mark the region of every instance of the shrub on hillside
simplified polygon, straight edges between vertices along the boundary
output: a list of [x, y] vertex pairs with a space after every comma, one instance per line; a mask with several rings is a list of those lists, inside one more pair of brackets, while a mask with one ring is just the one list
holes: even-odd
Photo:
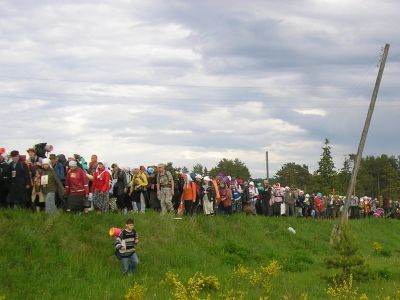
[[350, 228], [346, 225], [342, 225], [337, 231], [337, 235], [335, 239], [333, 239], [333, 246], [334, 253], [331, 255], [325, 258], [325, 264], [330, 269], [337, 269], [342, 272], [339, 274], [335, 274], [331, 279], [337, 282], [346, 282], [350, 280], [350, 274], [353, 278], [351, 279], [359, 280], [367, 278], [369, 274], [369, 269], [365, 262], [365, 260], [359, 252], [359, 247], [355, 239], [351, 233]]

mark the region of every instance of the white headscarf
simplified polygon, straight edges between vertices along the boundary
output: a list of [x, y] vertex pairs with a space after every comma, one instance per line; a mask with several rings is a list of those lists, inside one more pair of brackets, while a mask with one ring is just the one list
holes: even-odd
[[189, 188], [191, 184], [192, 180], [191, 176], [188, 174], [183, 174], [184, 182], [185, 180], [184, 188]]

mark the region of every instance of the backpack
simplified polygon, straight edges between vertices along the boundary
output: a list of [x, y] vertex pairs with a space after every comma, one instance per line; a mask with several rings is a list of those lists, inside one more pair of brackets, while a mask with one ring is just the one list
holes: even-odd
[[66, 167], [67, 163], [67, 160], [64, 154], [60, 154], [58, 155], [57, 156], [57, 162], [58, 162], [65, 167]]
[[59, 163], [63, 166], [65, 177], [67, 173], [67, 160], [64, 154], [60, 154], [56, 156], [57, 158], [57, 163]]

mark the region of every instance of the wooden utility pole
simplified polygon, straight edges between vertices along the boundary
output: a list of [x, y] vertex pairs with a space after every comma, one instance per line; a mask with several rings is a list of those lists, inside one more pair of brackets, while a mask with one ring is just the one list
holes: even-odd
[[383, 54], [381, 59], [379, 71], [377, 77], [370, 104], [359, 145], [351, 178], [350, 183], [348, 187], [344, 206], [341, 217], [341, 222], [342, 224], [347, 221], [348, 217], [348, 213], [350, 201], [352, 194], [354, 190], [357, 176], [367, 136], [370, 124], [376, 101], [382, 77], [390, 45], [386, 44], [384, 48]]

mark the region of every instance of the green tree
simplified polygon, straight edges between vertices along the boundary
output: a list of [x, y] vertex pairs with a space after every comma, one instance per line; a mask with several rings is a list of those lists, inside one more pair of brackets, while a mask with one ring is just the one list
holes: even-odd
[[199, 163], [198, 163], [194, 165], [192, 171], [192, 173], [198, 174], [202, 174], [200, 175], [204, 174], [204, 170], [203, 166]]
[[328, 193], [332, 191], [333, 185], [333, 178], [335, 174], [334, 168], [335, 170], [335, 168], [333, 160], [331, 153], [331, 146], [328, 144], [330, 143], [328, 139], [325, 139], [324, 147], [322, 147], [323, 152], [321, 156], [321, 158], [319, 162], [319, 168], [317, 172], [317, 173], [320, 177], [321, 181], [320, 182], [321, 186], [319, 186], [319, 190], [323, 192]]
[[335, 193], [338, 194], [342, 195], [346, 194], [348, 185], [350, 181], [353, 165], [354, 167], [355, 155], [351, 154], [349, 156], [345, 156], [343, 164], [343, 166], [338, 173], [334, 176], [333, 181], [333, 186], [335, 190]]
[[204, 171], [203, 174], [204, 176], [209, 175], [209, 171], [208, 171], [207, 167], [204, 167]]
[[330, 279], [335, 279], [338, 283], [344, 280], [348, 281], [351, 275], [353, 275], [355, 280], [365, 279], [368, 274], [369, 268], [359, 250], [359, 245], [356, 241], [351, 231], [350, 227], [346, 224], [341, 226], [337, 225], [334, 228], [335, 235], [332, 236], [330, 241], [333, 248], [334, 252], [324, 259], [324, 261], [328, 269], [337, 269], [341, 270], [341, 273], [335, 272], [335, 275]]
[[384, 154], [380, 156], [368, 156], [362, 159], [360, 169], [357, 180], [356, 189], [356, 193], [360, 195], [365, 195], [375, 197], [386, 194], [390, 197], [396, 199], [400, 196], [400, 181], [399, 162], [398, 158]]
[[251, 177], [249, 170], [246, 165], [237, 158], [233, 160], [224, 158], [217, 164], [217, 166], [211, 169], [209, 173], [213, 177], [222, 172], [226, 174], [231, 176], [235, 176], [242, 179], [247, 180]]
[[291, 162], [283, 165], [280, 170], [278, 170], [275, 176], [275, 181], [279, 182], [282, 184], [290, 186], [294, 186], [301, 189], [306, 190], [310, 185], [311, 175], [309, 171], [308, 166], [304, 164], [300, 165], [293, 162]]
[[175, 181], [177, 181], [179, 177], [178, 174], [182, 172], [180, 171], [183, 170], [179, 167], [174, 167], [172, 162], [168, 162], [165, 169], [171, 172], [172, 175]]

